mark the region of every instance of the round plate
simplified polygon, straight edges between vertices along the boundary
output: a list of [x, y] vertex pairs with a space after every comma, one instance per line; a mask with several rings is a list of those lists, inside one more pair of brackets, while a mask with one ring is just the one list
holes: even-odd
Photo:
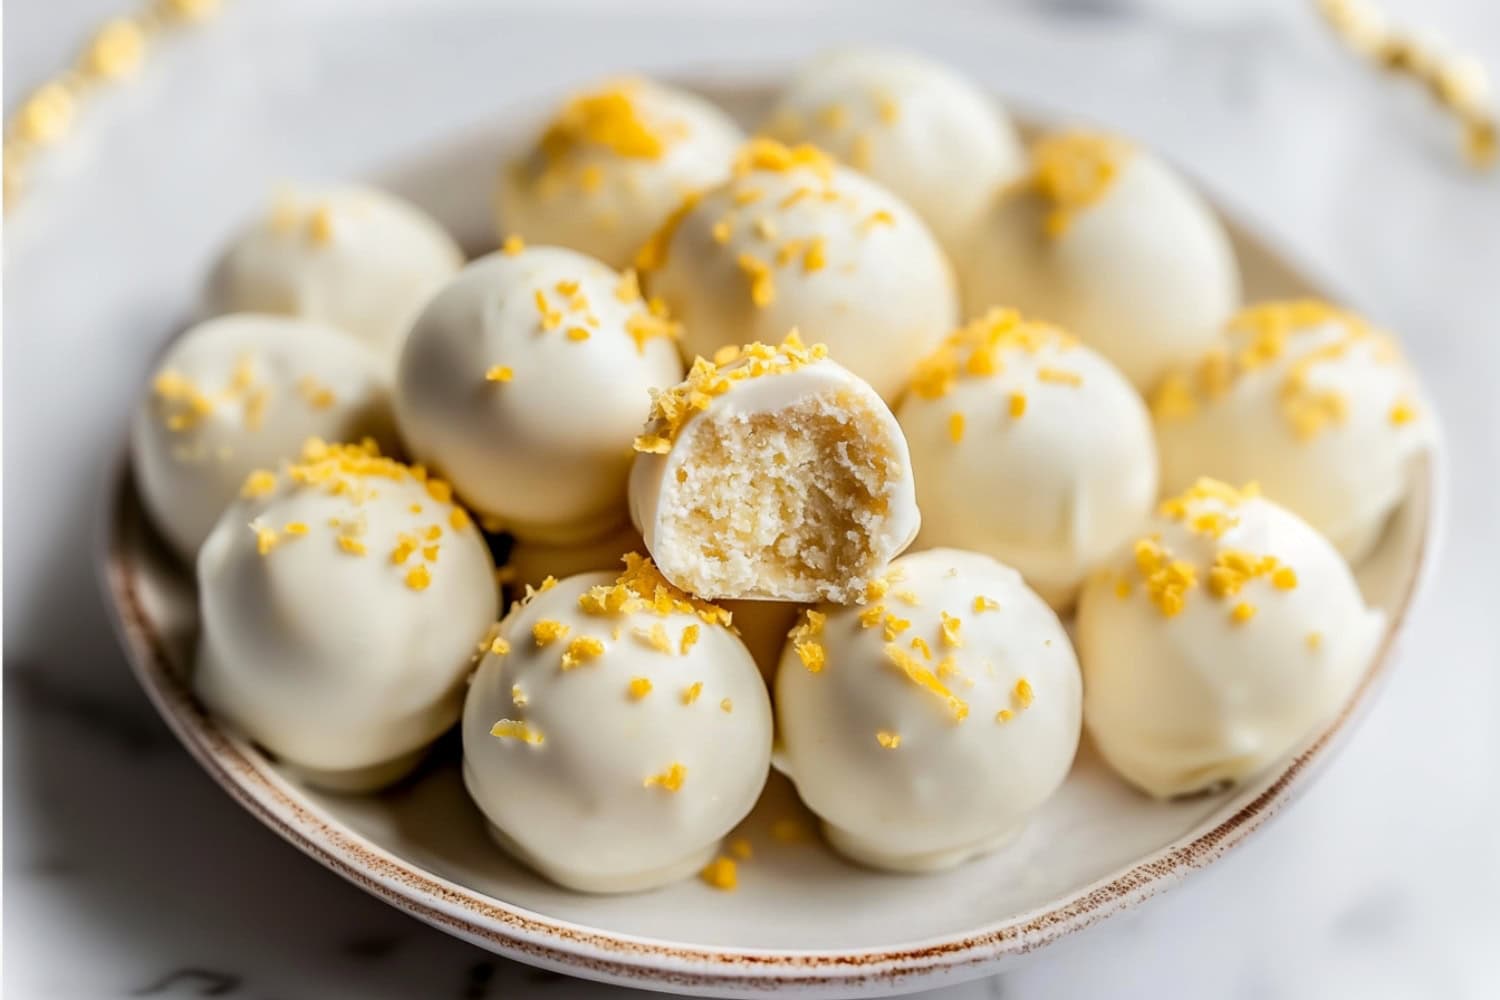
[[[1419, 584], [1429, 573], [1440, 476], [1436, 452], [1415, 467], [1410, 495], [1357, 575], [1368, 600], [1388, 613], [1388, 631], [1360, 683], [1338, 715], [1288, 758], [1248, 785], [1171, 804], [1150, 801], [1111, 776], [1086, 744], [1066, 784], [1007, 849], [947, 873], [917, 877], [881, 874], [849, 866], [813, 839], [785, 844], [768, 835], [776, 819], [804, 815], [785, 779], [774, 775], [759, 805], [738, 831], [753, 843], [754, 857], [742, 865], [739, 891], [726, 895], [693, 879], [643, 896], [593, 897], [560, 890], [513, 863], [493, 846], [460, 781], [456, 740], [444, 738], [415, 777], [378, 796], [339, 796], [306, 789], [268, 755], [203, 712], [184, 680], [197, 625], [193, 581], [145, 523], [125, 469], [106, 507], [100, 562], [109, 603], [138, 679], [168, 723], [207, 771], [257, 818], [318, 861], [380, 898], [442, 929], [507, 957], [593, 979], [717, 996], [750, 996], [776, 988], [820, 996], [880, 995], [974, 978], [1168, 888], [1237, 846], [1304, 789], [1348, 731], [1392, 661], [1392, 649]], [[427, 206], [475, 253], [491, 248], [490, 195], [496, 165], [536, 123], [512, 119], [372, 180]], [[1311, 295], [1340, 298], [1227, 216], [1250, 299]], [[749, 123], [766, 104], [767, 87], [699, 88]]]

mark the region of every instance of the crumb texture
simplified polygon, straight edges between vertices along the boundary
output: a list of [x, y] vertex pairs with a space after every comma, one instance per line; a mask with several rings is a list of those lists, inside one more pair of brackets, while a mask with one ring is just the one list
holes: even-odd
[[675, 477], [657, 550], [668, 557], [668, 574], [706, 597], [758, 596], [843, 602], [854, 599], [892, 555], [886, 528], [891, 485], [904, 474], [888, 443], [889, 431], [867, 401], [849, 392], [829, 392], [811, 395], [775, 412], [706, 415], [689, 425], [688, 452]]

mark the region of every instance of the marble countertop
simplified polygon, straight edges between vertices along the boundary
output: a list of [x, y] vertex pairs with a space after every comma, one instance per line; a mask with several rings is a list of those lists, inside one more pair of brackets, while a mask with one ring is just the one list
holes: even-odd
[[[10, 997], [503, 997], [609, 998], [625, 993], [506, 963], [398, 913], [306, 859], [237, 807], [188, 759], [133, 684], [105, 620], [89, 560], [97, 499], [151, 351], [185, 314], [184, 293], [235, 216], [261, 199], [268, 177], [347, 175], [492, 116], [497, 104], [551, 91], [599, 68], [774, 65], [848, 37], [890, 40], [936, 52], [1020, 101], [1118, 125], [1165, 150], [1337, 284], [1354, 304], [1403, 335], [1442, 412], [1451, 458], [1447, 536], [1435, 584], [1414, 617], [1393, 679], [1353, 740], [1309, 795], [1263, 834], [1174, 892], [1052, 947], [1003, 977], [945, 991], [942, 996], [1487, 997], [1500, 989], [1500, 726], [1500, 630], [1495, 626], [1495, 566], [1500, 555], [1500, 171], [1480, 176], [1459, 164], [1452, 131], [1416, 93], [1373, 76], [1330, 42], [1303, 1], [1074, 0], [1052, 3], [859, 3], [725, 5], [636, 3], [627, 19], [587, 0], [505, 6], [316, 0], [229, 1], [223, 17], [152, 59], [143, 78], [90, 113], [5, 224], [4, 367], [4, 984]], [[126, 5], [117, 0], [6, 5], [4, 76], [7, 106], [67, 57], [92, 24]], [[1500, 70], [1500, 4], [1390, 0], [1393, 20], [1438, 28]], [[423, 68], [420, 80], [393, 78], [361, 96], [343, 90], [338, 67], [380, 46]], [[256, 93], [288, 89], [317, 95], [290, 121], [237, 113]], [[494, 89], [475, 93], [476, 65]], [[792, 9], [810, 14], [789, 31]]]

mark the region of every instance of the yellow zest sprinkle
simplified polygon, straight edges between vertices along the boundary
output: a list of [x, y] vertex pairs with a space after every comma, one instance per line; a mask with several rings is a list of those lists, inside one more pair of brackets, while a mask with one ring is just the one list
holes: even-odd
[[1039, 380], [1045, 383], [1064, 385], [1072, 387], [1082, 386], [1083, 381], [1082, 376], [1078, 373], [1066, 370], [1048, 367], [1042, 367], [1037, 370], [1037, 376]]
[[956, 696], [926, 667], [908, 652], [895, 643], [887, 643], [884, 648], [887, 659], [902, 671], [917, 686], [941, 698], [947, 705], [955, 721], [962, 721], [968, 715], [968, 705]]
[[944, 646], [952, 648], [961, 648], [963, 643], [959, 633], [962, 620], [945, 612], [940, 612], [941, 620], [941, 641]]
[[868, 231], [882, 225], [889, 226], [895, 226], [895, 219], [891, 212], [883, 209], [874, 212], [865, 218], [860, 225], [863, 230]]
[[1308, 649], [1315, 651], [1321, 648], [1323, 637], [1320, 632], [1314, 631], [1308, 633], [1305, 639], [1305, 642]]
[[826, 613], [808, 609], [803, 612], [802, 619], [789, 633], [788, 637], [797, 655], [805, 668], [814, 673], [820, 672], [826, 664], [826, 653], [823, 646], [815, 638], [821, 634], [826, 621]]
[[510, 643], [503, 637], [497, 635], [491, 641], [488, 648], [489, 652], [497, 656], [503, 656], [508, 655], [511, 649]]
[[642, 297], [637, 272], [632, 268], [624, 271], [614, 289], [614, 293], [618, 301], [624, 304], [633, 304], [641, 301]]
[[577, 326], [567, 328], [566, 335], [569, 340], [578, 341], [584, 341], [589, 339], [591, 335], [587, 329]]
[[513, 684], [511, 691], [512, 704], [516, 707], [524, 707], [528, 704], [529, 699], [519, 684]]
[[533, 627], [532, 633], [537, 647], [543, 647], [565, 636], [570, 629], [568, 625], [559, 621], [550, 619], [544, 619], [537, 622]]
[[460, 532], [467, 528], [472, 523], [468, 512], [462, 507], [455, 506], [450, 510], [449, 517], [449, 522], [450, 528], [456, 532]]
[[418, 546], [417, 540], [407, 534], [398, 535], [398, 542], [391, 554], [391, 563], [398, 565], [403, 564], [416, 550]]
[[249, 475], [242, 487], [240, 495], [245, 498], [259, 498], [269, 494], [275, 490], [277, 483], [277, 479], [274, 473], [264, 470], [256, 470]]
[[1073, 215], [1102, 199], [1110, 189], [1132, 151], [1128, 144], [1111, 136], [1069, 130], [1043, 137], [1032, 148], [1032, 173], [1025, 185], [1052, 204], [1052, 208], [1044, 220], [1044, 231], [1052, 238], [1061, 237], [1070, 226]]
[[932, 657], [931, 647], [923, 637], [913, 637], [910, 644], [913, 651], [921, 653], [924, 659], [930, 660]]
[[975, 613], [980, 613], [986, 611], [1000, 610], [1000, 604], [994, 599], [981, 595], [977, 595], [974, 599], [972, 607]]
[[336, 403], [336, 396], [332, 389], [318, 382], [316, 378], [310, 375], [302, 378], [298, 381], [297, 386], [299, 393], [311, 408], [315, 410], [326, 410]]
[[670, 792], [676, 792], [680, 790], [685, 780], [686, 768], [681, 762], [673, 762], [665, 771], [645, 778], [642, 786], [647, 788], [658, 786]]
[[597, 658], [605, 652], [604, 642], [598, 638], [586, 636], [578, 636], [570, 641], [561, 659], [561, 669], [570, 670], [584, 663]]
[[887, 641], [893, 641], [903, 632], [910, 628], [911, 624], [910, 620], [899, 618], [892, 614], [887, 614], [884, 620], [884, 635]]
[[661, 617], [676, 613], [695, 614], [706, 624], [729, 626], [732, 619], [731, 613], [716, 605], [689, 595], [666, 580], [651, 560], [632, 552], [622, 557], [626, 568], [613, 584], [595, 586], [579, 597], [579, 607], [586, 613], [593, 615], [622, 615], [649, 611]]
[[681, 696], [682, 703], [685, 705], [690, 705], [696, 702], [701, 694], [703, 687], [702, 682], [695, 682], [682, 691]]
[[876, 95], [876, 108], [879, 119], [884, 123], [888, 125], [896, 123], [899, 119], [899, 104], [894, 98], [887, 94]]
[[568, 101], [547, 128], [540, 140], [541, 151], [554, 171], [585, 147], [606, 150], [623, 158], [655, 160], [662, 156], [674, 134], [654, 130], [641, 116], [635, 99], [640, 87], [639, 81], [623, 80], [596, 91], [577, 95]]
[[747, 838], [738, 837], [729, 841], [727, 847], [729, 853], [739, 860], [748, 861], [753, 857], [753, 848], [751, 843]]
[[[1011, 351], [1034, 354], [1046, 346], [1066, 351], [1076, 345], [1076, 340], [1055, 327], [1042, 323], [1027, 321], [1014, 309], [995, 308], [948, 335], [935, 351], [917, 363], [912, 379], [912, 388], [921, 398], [936, 399], [947, 395], [961, 378], [983, 378], [992, 376], [1004, 370], [1003, 356]], [[1011, 415], [1018, 416], [1014, 393], [1011, 397]]]
[[803, 255], [802, 265], [804, 273], [815, 273], [823, 269], [827, 265], [826, 254], [826, 241], [820, 236], [810, 240]]
[[664, 625], [658, 622], [653, 624], [650, 629], [638, 628], [632, 630], [633, 635], [658, 652], [670, 654], [674, 651], [670, 638]]
[[334, 222], [331, 209], [325, 205], [320, 205], [311, 212], [307, 219], [307, 230], [308, 238], [316, 245], [322, 246], [331, 242], [334, 236]]
[[696, 360], [683, 382], [673, 387], [655, 392], [645, 432], [634, 441], [635, 450], [646, 453], [666, 453], [683, 425], [698, 412], [708, 407], [714, 398], [728, 393], [736, 383], [751, 379], [793, 372], [827, 357], [827, 348], [821, 344], [805, 346], [794, 329], [778, 347], [758, 343], [747, 344], [733, 360], [722, 366], [701, 357]]
[[749, 278], [751, 302], [758, 308], [766, 308], [774, 302], [776, 293], [774, 276], [770, 265], [748, 253], [741, 253], [737, 260], [738, 268]]
[[1234, 607], [1231, 613], [1231, 620], [1237, 624], [1242, 624], [1249, 621], [1255, 616], [1257, 609], [1255, 605], [1247, 602], [1239, 602]]
[[1134, 553], [1137, 567], [1145, 579], [1148, 596], [1164, 617], [1172, 617], [1180, 613], [1185, 603], [1187, 592], [1197, 584], [1196, 569], [1190, 564], [1180, 560], [1171, 560], [1169, 555], [1158, 542], [1150, 538], [1142, 538], [1135, 544]]
[[545, 744], [545, 738], [542, 733], [530, 726], [524, 721], [502, 719], [495, 723], [490, 731], [492, 736], [504, 740], [515, 740], [533, 746], [539, 746]]
[[1008, 411], [1010, 416], [1015, 419], [1022, 417], [1026, 411], [1027, 402], [1027, 398], [1024, 393], [1018, 392], [1013, 392], [1009, 395], [1008, 404]]
[[1026, 678], [1022, 677], [1016, 681], [1013, 690], [1013, 695], [1020, 708], [1024, 709], [1030, 707], [1034, 700], [1034, 691], [1032, 686]]
[[276, 544], [278, 540], [278, 535], [274, 529], [263, 526], [252, 526], [257, 542], [257, 551], [259, 555], [264, 556], [268, 554]]
[[722, 891], [734, 891], [737, 887], [738, 883], [736, 862], [730, 858], [720, 856], [713, 860], [699, 872], [701, 880], [715, 889]]
[[69, 130], [74, 116], [75, 104], [73, 96], [62, 83], [52, 82], [43, 85], [22, 105], [16, 116], [15, 125], [17, 137], [39, 146], [45, 146], [57, 141]]
[[83, 68], [87, 73], [101, 78], [116, 79], [134, 75], [141, 65], [145, 46], [145, 37], [139, 25], [127, 19], [117, 18], [106, 22], [88, 45], [83, 58]]
[[1394, 404], [1389, 412], [1389, 422], [1395, 426], [1401, 426], [1411, 422], [1416, 419], [1417, 413], [1415, 406], [1408, 400], [1399, 400]]
[[880, 624], [886, 616], [886, 609], [884, 605], [876, 604], [860, 612], [858, 618], [862, 627], [866, 629], [872, 628]]
[[288, 535], [295, 536], [302, 536], [307, 534], [309, 530], [309, 526], [304, 522], [289, 522], [283, 526], [283, 532]]
[[680, 641], [680, 652], [685, 656], [700, 638], [700, 626], [696, 624], [690, 624], [684, 628]]
[[733, 701], [727, 697], [721, 700], [720, 705], [721, 710], [726, 713], [731, 713], [733, 709]]
[[805, 169], [810, 171], [826, 182], [832, 179], [834, 163], [827, 155], [813, 146], [804, 144], [791, 147], [767, 138], [758, 137], [751, 140], [739, 151], [734, 166], [735, 177], [744, 177], [756, 171], [784, 172]]
[[1011, 721], [1015, 715], [1014, 711], [1007, 709], [1000, 709], [996, 715], [996, 721], [1002, 723]]
[[431, 573], [426, 565], [419, 565], [412, 568], [406, 573], [405, 580], [406, 586], [411, 590], [420, 592], [426, 589], [431, 583]]
[[337, 541], [338, 547], [346, 553], [358, 556], [366, 555], [367, 549], [364, 543], [360, 539], [345, 535], [339, 535]]
[[653, 687], [652, 682], [647, 677], [637, 676], [631, 678], [628, 685], [628, 693], [630, 698], [634, 700], [640, 700], [644, 698], [651, 692]]
[[954, 443], [959, 443], [963, 439], [965, 428], [965, 415], [961, 412], [955, 412], [949, 415], [948, 422], [948, 431], [950, 439]]
[[899, 747], [901, 743], [901, 735], [884, 729], [876, 732], [876, 738], [879, 745], [887, 749], [895, 749]]
[[525, 243], [522, 237], [517, 234], [510, 234], [505, 237], [501, 248], [503, 253], [508, 256], [516, 256], [523, 252], [525, 248]]
[[1280, 566], [1274, 570], [1271, 576], [1272, 583], [1277, 589], [1286, 590], [1296, 589], [1298, 578], [1294, 570], [1288, 566]]
[[1116, 597], [1120, 599], [1126, 599], [1132, 594], [1132, 587], [1129, 580], [1122, 577], [1116, 582], [1114, 590]]
[[489, 368], [486, 372], [485, 377], [487, 381], [499, 383], [508, 383], [513, 380], [514, 374], [512, 367], [503, 365], [496, 365]]

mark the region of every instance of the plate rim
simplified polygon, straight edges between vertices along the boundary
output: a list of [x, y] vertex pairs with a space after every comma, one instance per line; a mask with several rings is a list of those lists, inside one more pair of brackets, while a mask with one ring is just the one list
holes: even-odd
[[649, 989], [688, 989], [715, 996], [745, 996], [776, 988], [826, 995], [897, 992], [924, 978], [957, 973], [968, 979], [1141, 903], [1227, 854], [1295, 799], [1351, 733], [1394, 666], [1394, 651], [1418, 598], [1430, 581], [1440, 538], [1445, 480], [1440, 433], [1416, 473], [1425, 479], [1406, 502], [1420, 502], [1422, 526], [1409, 582], [1396, 602], [1377, 652], [1341, 710], [1291, 758], [1265, 789], [1242, 806], [1231, 801], [1183, 837], [1117, 873], [1098, 880], [1045, 907], [1005, 921], [903, 945], [853, 949], [776, 949], [689, 945], [590, 928], [530, 910], [464, 887], [389, 853], [298, 796], [293, 785], [270, 769], [261, 755], [215, 721], [193, 697], [190, 686], [172, 665], [163, 637], [136, 592], [135, 556], [128, 539], [147, 524], [134, 490], [126, 448], [100, 504], [95, 561], [108, 615], [135, 677], [160, 715], [202, 768], [244, 808], [289, 843], [345, 879], [423, 921], [508, 958], [598, 980]]

